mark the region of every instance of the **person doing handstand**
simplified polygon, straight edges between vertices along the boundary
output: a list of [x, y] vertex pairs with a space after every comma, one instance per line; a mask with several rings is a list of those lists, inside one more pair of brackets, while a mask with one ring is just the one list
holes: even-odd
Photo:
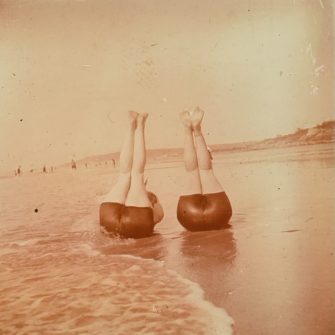
[[180, 196], [177, 208], [177, 217], [180, 223], [187, 229], [191, 231], [195, 231], [219, 229], [225, 227], [229, 227], [228, 223], [232, 215], [232, 208], [229, 200], [221, 185], [214, 174], [212, 166], [212, 158], [205, 141], [201, 128], [201, 123], [205, 112], [198, 107], [192, 112], [184, 111], [179, 115], [184, 126], [185, 135], [184, 152], [184, 163], [188, 181], [187, 188], [182, 196]]
[[149, 236], [153, 233], [154, 225], [161, 221], [164, 215], [163, 209], [156, 195], [146, 190], [144, 179], [144, 171], [146, 160], [145, 137], [144, 133], [146, 120], [148, 116], [147, 112], [140, 114], [131, 110], [128, 114], [128, 128], [120, 155], [120, 169], [118, 179], [112, 190], [106, 196], [103, 203], [100, 206], [100, 224], [105, 231], [113, 235], [119, 235], [123, 237], [138, 238]]

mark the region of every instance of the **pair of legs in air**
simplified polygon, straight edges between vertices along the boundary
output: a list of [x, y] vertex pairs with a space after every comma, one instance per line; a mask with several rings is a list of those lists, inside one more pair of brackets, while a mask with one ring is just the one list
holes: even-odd
[[[143, 176], [146, 161], [145, 140], [144, 133], [147, 114], [139, 114], [135, 112], [129, 112], [129, 122], [126, 137], [120, 155], [120, 173], [117, 182], [100, 207], [100, 225], [108, 232], [126, 237], [143, 237], [152, 234], [154, 225], [162, 219], [164, 215], [162, 207], [154, 194], [147, 191]], [[185, 131], [184, 160], [188, 183], [187, 188], [178, 201], [177, 215], [179, 222], [187, 229], [192, 231], [218, 229], [227, 225], [232, 213], [230, 202], [214, 174], [212, 167], [212, 159], [201, 130], [201, 124], [204, 113], [200, 108], [196, 108], [192, 113], [186, 111], [180, 114]]]
[[109, 233], [121, 235], [125, 237], [142, 237], [150, 235], [152, 233], [154, 225], [161, 220], [164, 214], [156, 196], [152, 192], [147, 192], [144, 180], [144, 171], [146, 160], [145, 137], [145, 125], [148, 114], [145, 113], [141, 114], [131, 111], [128, 115], [128, 127], [126, 135], [120, 155], [120, 173], [117, 181], [110, 193], [108, 193], [100, 207], [100, 225]]
[[193, 112], [184, 111], [180, 115], [184, 128], [185, 135], [184, 150], [184, 162], [187, 178], [187, 185], [184, 194], [180, 197], [177, 210], [177, 216], [180, 223], [187, 229], [192, 231], [218, 229], [227, 226], [232, 213], [232, 209], [228, 198], [219, 182], [214, 174], [212, 167], [212, 157], [207, 146], [202, 132], [201, 125], [204, 113], [198, 106]]

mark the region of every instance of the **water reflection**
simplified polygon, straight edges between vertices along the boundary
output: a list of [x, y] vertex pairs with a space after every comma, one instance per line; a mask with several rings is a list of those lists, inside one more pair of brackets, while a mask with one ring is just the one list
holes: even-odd
[[234, 265], [234, 261], [236, 257], [237, 251], [236, 243], [232, 229], [225, 229], [221, 230], [198, 232], [191, 232], [185, 231], [180, 233], [177, 239], [172, 239], [166, 244], [167, 254], [165, 260], [168, 267], [174, 269], [183, 276], [199, 284], [205, 291], [205, 297], [219, 306], [223, 306], [223, 297], [228, 294], [227, 288], [225, 282], [229, 276], [230, 270]]
[[181, 234], [181, 252], [184, 257], [193, 259], [195, 257], [193, 256], [220, 260], [220, 266], [224, 266], [232, 263], [236, 255], [236, 242], [233, 233], [231, 229], [221, 229], [223, 230], [218, 230], [198, 232], [195, 233], [186, 231]]
[[236, 242], [232, 228], [220, 230], [197, 232], [193, 232], [183, 231], [172, 235], [166, 235], [156, 234], [150, 237], [136, 240], [120, 240], [107, 238], [103, 238], [97, 241], [97, 249], [104, 254], [109, 255], [125, 254], [144, 258], [164, 261], [166, 267], [174, 270], [184, 277], [198, 283], [205, 291], [206, 297], [219, 306], [223, 306], [223, 299], [228, 293], [228, 289], [225, 283], [234, 264], [237, 252]]

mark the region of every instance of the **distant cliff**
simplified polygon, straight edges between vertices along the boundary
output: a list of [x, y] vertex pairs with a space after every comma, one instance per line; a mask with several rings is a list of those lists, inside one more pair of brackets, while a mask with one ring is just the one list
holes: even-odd
[[216, 144], [210, 145], [211, 150], [215, 153], [216, 152], [229, 151], [242, 151], [255, 150], [268, 149], [272, 148], [305, 145], [324, 143], [328, 143], [335, 142], [335, 119], [330, 121], [326, 121], [322, 123], [311, 128], [299, 128], [293, 133], [285, 135], [279, 135], [273, 138], [257, 141], [242, 142], [238, 143], [222, 144]]
[[331, 142], [335, 141], [335, 121], [326, 121], [312, 128], [298, 128], [293, 134], [283, 135], [278, 135], [277, 137], [268, 139], [260, 142], [257, 144], [261, 146], [271, 147], [297, 145], [313, 144]]

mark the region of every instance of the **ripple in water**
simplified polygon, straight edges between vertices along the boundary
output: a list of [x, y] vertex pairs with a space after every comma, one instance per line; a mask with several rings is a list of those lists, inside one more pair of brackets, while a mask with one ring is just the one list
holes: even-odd
[[23, 243], [1, 243], [6, 252], [1, 255], [0, 299], [0, 325], [4, 334], [58, 334], [62, 333], [89, 334], [207, 334], [232, 334], [232, 320], [224, 311], [204, 300], [202, 291], [198, 285], [165, 268], [162, 262], [130, 256], [105, 255], [93, 248], [90, 240], [83, 241], [83, 236], [69, 234], [65, 236], [50, 236], [46, 239], [33, 240]]

